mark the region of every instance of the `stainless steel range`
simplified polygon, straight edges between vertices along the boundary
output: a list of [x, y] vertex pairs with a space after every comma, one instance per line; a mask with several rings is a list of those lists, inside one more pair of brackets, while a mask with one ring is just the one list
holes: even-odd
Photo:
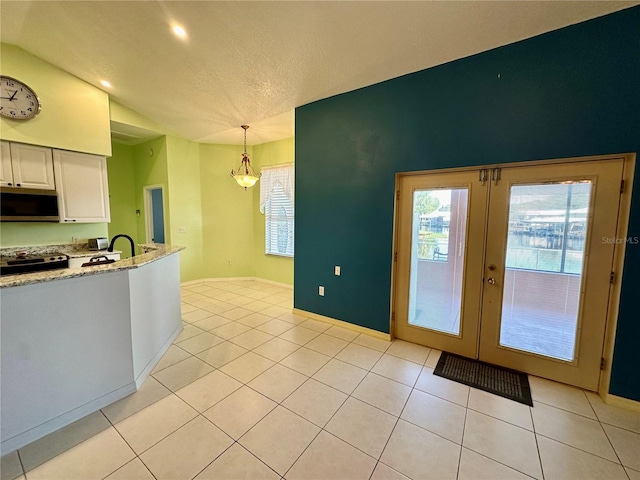
[[69, 259], [68, 255], [59, 253], [46, 254], [48, 255], [38, 254], [34, 254], [30, 255], [26, 254], [13, 257], [2, 257], [0, 261], [0, 275], [8, 275], [56, 269], [68, 268], [69, 264]]

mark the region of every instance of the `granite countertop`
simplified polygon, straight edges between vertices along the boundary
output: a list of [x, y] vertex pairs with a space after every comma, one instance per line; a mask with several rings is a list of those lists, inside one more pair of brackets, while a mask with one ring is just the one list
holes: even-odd
[[119, 250], [113, 250], [111, 253], [106, 250], [90, 250], [78, 250], [61, 252], [67, 254], [71, 258], [77, 258], [98, 256], [103, 255], [116, 254], [120, 254], [123, 252]]
[[105, 250], [89, 250], [87, 243], [78, 243], [74, 244], [50, 245], [19, 247], [10, 247], [0, 249], [0, 257], [15, 257], [17, 252], [25, 252], [30, 255], [42, 255], [46, 256], [52, 254], [56, 254], [60, 253], [68, 255], [71, 258], [75, 258], [88, 257], [98, 255], [104, 255], [108, 253], [122, 253], [122, 251], [116, 250], [112, 252], [108, 252]]
[[[46, 282], [70, 278], [121, 271], [140, 267], [164, 257], [178, 252], [185, 249], [185, 247], [160, 244], [140, 244], [140, 246], [145, 253], [129, 258], [113, 262], [109, 264], [78, 268], [71, 268], [51, 270], [39, 272], [0, 276], [0, 288], [6, 288]], [[45, 253], [41, 249], [38, 253]], [[92, 254], [100, 254], [97, 252], [92, 252]]]

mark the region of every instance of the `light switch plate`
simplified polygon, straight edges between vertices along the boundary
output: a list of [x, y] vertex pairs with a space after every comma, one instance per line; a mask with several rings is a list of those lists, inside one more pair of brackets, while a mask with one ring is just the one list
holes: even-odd
[[324, 286], [319, 286], [319, 291], [318, 291], [320, 296], [324, 296], [325, 294]]
[[336, 276], [340, 276], [341, 274], [341, 268], [340, 266], [336, 266], [335, 265], [334, 270]]

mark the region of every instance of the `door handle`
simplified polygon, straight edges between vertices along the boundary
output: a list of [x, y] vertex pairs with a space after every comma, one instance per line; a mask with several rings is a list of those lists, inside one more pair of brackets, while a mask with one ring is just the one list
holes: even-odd
[[496, 283], [496, 282], [495, 278], [491, 277], [489, 278], [488, 278], [487, 282], [491, 285], [495, 285]]

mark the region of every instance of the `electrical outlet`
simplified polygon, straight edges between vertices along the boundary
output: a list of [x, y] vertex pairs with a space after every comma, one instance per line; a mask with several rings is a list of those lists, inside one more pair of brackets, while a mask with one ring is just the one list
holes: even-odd
[[178, 233], [186, 233], [186, 227], [182, 226], [178, 226]]
[[336, 276], [340, 276], [341, 274], [341, 268], [340, 266], [336, 266], [335, 265], [334, 270]]
[[325, 291], [324, 286], [319, 286], [319, 290], [318, 292], [320, 296], [324, 296], [325, 295]]

